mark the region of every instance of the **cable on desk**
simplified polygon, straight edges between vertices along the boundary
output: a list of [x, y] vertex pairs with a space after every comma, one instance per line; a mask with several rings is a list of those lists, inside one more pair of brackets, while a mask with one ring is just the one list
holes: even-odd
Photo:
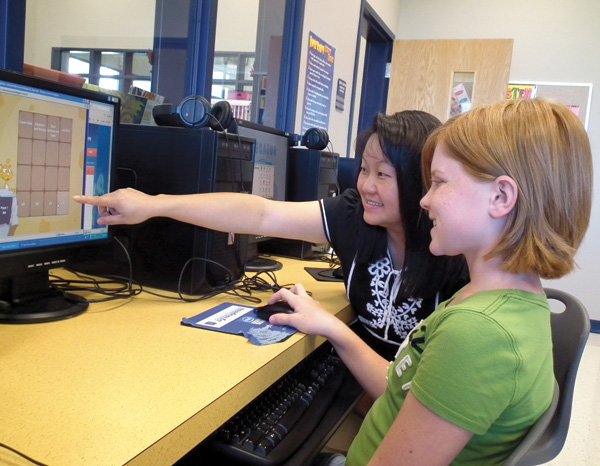
[[[290, 288], [295, 284], [278, 284], [274, 271], [260, 271], [251, 276], [245, 275], [242, 279], [243, 286], [251, 293], [254, 291], [259, 292], [269, 291], [276, 292], [282, 288]], [[307, 294], [312, 296], [312, 292], [306, 290]]]
[[49, 466], [45, 463], [43, 463], [36, 460], [23, 453], [18, 450], [7, 445], [1, 442], [0, 443], [0, 447], [5, 449], [16, 454], [17, 455], [26, 460], [37, 466]]
[[128, 277], [124, 277], [110, 274], [102, 275], [98, 278], [84, 273], [79, 272], [68, 267], [66, 268], [80, 279], [68, 279], [50, 274], [51, 279], [50, 284], [53, 288], [61, 292], [90, 292], [105, 296], [104, 298], [96, 299], [85, 298], [88, 303], [97, 303], [120, 299], [128, 299], [141, 293], [143, 289], [141, 285], [133, 280], [133, 268], [131, 258], [127, 249], [119, 239], [115, 236], [113, 238], [122, 249], [127, 260], [128, 266]]
[[311, 261], [320, 262], [324, 262], [329, 264], [330, 268], [334, 268], [341, 265], [339, 259], [334, 251], [330, 248], [329, 252], [323, 253], [315, 256]]
[[[252, 302], [260, 302], [260, 299], [251, 296], [251, 293], [247, 292], [244, 288], [240, 286], [240, 279], [231, 279], [234, 275], [230, 269], [224, 265], [213, 260], [201, 257], [192, 257], [186, 261], [182, 268], [179, 276], [177, 293], [180, 300], [187, 302], [196, 302], [209, 299], [221, 293], [233, 295], [242, 299]], [[184, 274], [187, 267], [194, 261], [200, 261], [212, 264], [224, 270], [229, 279], [221, 285], [213, 286], [212, 289], [205, 293], [194, 297], [188, 297], [192, 295], [185, 294], [181, 291]]]
[[211, 264], [224, 270], [227, 277], [235, 276], [230, 269], [224, 265], [213, 260], [201, 257], [191, 257], [183, 265], [179, 275], [176, 296], [169, 295], [147, 289], [133, 279], [133, 268], [131, 258], [126, 248], [118, 238], [114, 238], [123, 250], [127, 260], [129, 272], [128, 277], [109, 274], [101, 274], [98, 278], [67, 267], [67, 269], [79, 279], [68, 279], [51, 274], [51, 286], [60, 292], [90, 292], [105, 296], [104, 298], [96, 299], [84, 298], [90, 303], [96, 303], [119, 299], [128, 299], [143, 292], [165, 299], [187, 302], [196, 302], [210, 299], [220, 294], [225, 294], [254, 303], [260, 303], [262, 299], [251, 295], [255, 292], [271, 291], [275, 292], [282, 288], [290, 288], [293, 284], [279, 284], [274, 273], [270, 271], [260, 271], [251, 276], [244, 274], [238, 279], [231, 279], [220, 285], [214, 286], [205, 293], [197, 295], [191, 295], [182, 291], [184, 276], [186, 270], [193, 261], [200, 261]]
[[131, 283], [127, 278], [116, 275], [105, 275], [101, 277], [95, 277], [67, 268], [72, 273], [78, 277], [78, 279], [69, 279], [50, 274], [51, 279], [50, 283], [52, 287], [61, 292], [89, 292], [104, 296], [103, 298], [85, 298], [88, 303], [97, 303], [120, 299], [128, 299], [141, 293], [143, 289], [141, 285], [136, 283]]

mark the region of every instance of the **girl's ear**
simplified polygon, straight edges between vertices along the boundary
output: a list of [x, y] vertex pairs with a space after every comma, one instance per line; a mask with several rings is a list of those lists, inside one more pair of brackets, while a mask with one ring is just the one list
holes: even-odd
[[492, 188], [492, 197], [490, 203], [490, 215], [495, 218], [499, 218], [508, 215], [512, 210], [516, 204], [518, 197], [518, 187], [516, 182], [511, 177], [504, 175], [498, 177], [493, 181]]

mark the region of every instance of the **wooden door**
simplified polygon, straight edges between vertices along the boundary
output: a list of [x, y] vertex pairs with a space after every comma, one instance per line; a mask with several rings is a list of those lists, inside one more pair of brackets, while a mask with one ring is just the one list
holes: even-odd
[[408, 109], [426, 110], [444, 121], [451, 115], [452, 105], [452, 96], [456, 94], [457, 85], [464, 82], [471, 93], [469, 97], [473, 106], [490, 103], [505, 99], [511, 63], [513, 39], [475, 39], [473, 40], [398, 40], [394, 42], [391, 66], [390, 82], [386, 112], [391, 113]]

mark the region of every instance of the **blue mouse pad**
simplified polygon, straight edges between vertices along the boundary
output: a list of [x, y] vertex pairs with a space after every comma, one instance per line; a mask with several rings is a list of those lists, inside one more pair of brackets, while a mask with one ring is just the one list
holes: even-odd
[[181, 322], [183, 325], [231, 334], [244, 336], [252, 343], [256, 345], [265, 345], [280, 342], [285, 340], [298, 331], [294, 328], [288, 326], [274, 325], [256, 316], [255, 307], [245, 306], [232, 303], [224, 303], [215, 307], [189, 318], [183, 318]]

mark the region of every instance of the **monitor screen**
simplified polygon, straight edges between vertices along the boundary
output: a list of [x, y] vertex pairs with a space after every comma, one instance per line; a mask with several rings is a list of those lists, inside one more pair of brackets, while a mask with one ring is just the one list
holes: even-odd
[[106, 243], [109, 239], [109, 227], [97, 225], [98, 209], [77, 204], [71, 199], [75, 194], [98, 195], [105, 193], [110, 189], [114, 143], [119, 113], [119, 98], [112, 96], [0, 70], [0, 322], [36, 322], [60, 319], [81, 313], [88, 306], [82, 299], [54, 290], [49, 283], [48, 270], [67, 265], [79, 248], [92, 244]]
[[[270, 199], [281, 201], [286, 201], [287, 156], [290, 144], [288, 133], [269, 127], [244, 120], [237, 120], [237, 131], [240, 136], [248, 137], [255, 140], [255, 150], [252, 193]], [[268, 241], [268, 237], [250, 235], [249, 240], [249, 257], [246, 263], [246, 269], [255, 271], [280, 267], [278, 262], [258, 258], [257, 248], [251, 246], [262, 241]]]
[[277, 129], [242, 120], [237, 120], [238, 135], [255, 139], [255, 151], [252, 193], [269, 199], [285, 201], [286, 197], [287, 155], [288, 154], [289, 142], [288, 134]]

